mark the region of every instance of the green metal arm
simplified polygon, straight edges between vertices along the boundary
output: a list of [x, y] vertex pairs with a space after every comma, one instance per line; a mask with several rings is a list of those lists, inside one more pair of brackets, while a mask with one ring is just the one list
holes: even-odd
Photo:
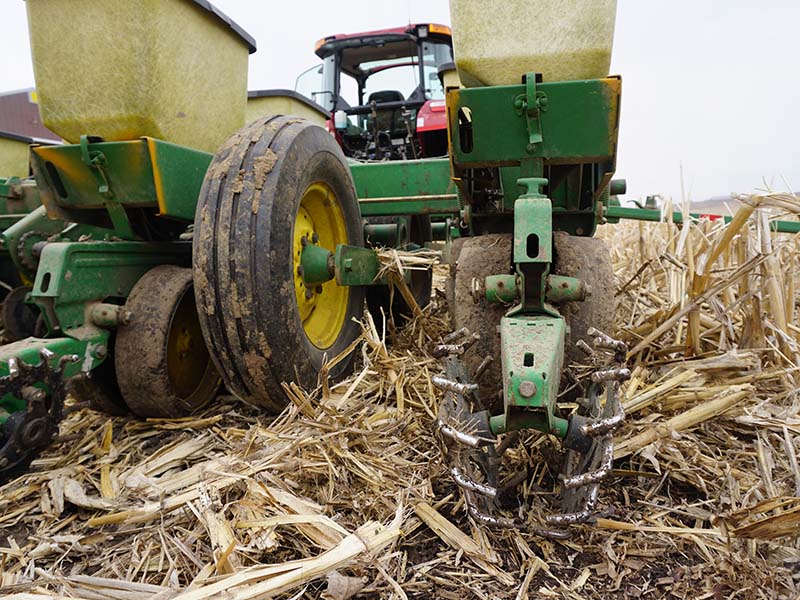
[[[605, 211], [605, 216], [610, 222], [614, 222], [620, 219], [625, 219], [655, 222], [663, 221], [661, 211], [652, 209], [630, 208], [618, 206], [608, 206]], [[772, 231], [783, 233], [800, 233], [800, 222], [780, 221], [770, 221], [769, 226]], [[676, 211], [672, 213], [672, 222], [679, 224], [683, 223], [683, 213]], [[700, 213], [689, 213], [692, 219], [698, 220], [707, 215]], [[732, 217], [728, 216], [721, 216], [726, 224], [731, 222]]]
[[48, 244], [42, 252], [31, 296], [33, 302], [40, 307], [51, 330], [57, 326], [66, 333], [74, 331], [76, 337], [83, 337], [87, 323], [87, 306], [110, 298], [125, 299], [141, 276], [150, 269], [161, 264], [190, 265], [191, 242], [117, 242], [73, 242]]

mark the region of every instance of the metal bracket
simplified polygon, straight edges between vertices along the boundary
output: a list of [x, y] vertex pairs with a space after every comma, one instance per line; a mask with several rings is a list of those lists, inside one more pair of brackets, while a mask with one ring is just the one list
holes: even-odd
[[514, 208], [514, 224], [513, 261], [520, 279], [521, 303], [510, 311], [509, 315], [524, 313], [547, 314], [558, 317], [558, 312], [545, 304], [547, 276], [552, 262], [552, 203], [541, 191], [548, 181], [542, 178], [524, 178], [518, 180], [518, 184], [526, 188], [526, 192], [516, 200]]
[[527, 73], [525, 76], [525, 83], [526, 93], [516, 96], [514, 100], [514, 108], [518, 115], [526, 118], [529, 140], [526, 149], [527, 153], [534, 153], [536, 150], [536, 145], [543, 142], [542, 130], [540, 116], [540, 112], [546, 112], [548, 107], [549, 101], [547, 95], [543, 92], [536, 89], [536, 73]]
[[500, 328], [502, 342], [501, 347], [505, 414], [490, 419], [491, 430], [495, 433], [531, 428], [550, 433], [562, 438], [567, 434], [567, 420], [554, 416], [563, 360], [566, 324], [563, 318], [544, 315], [521, 315], [516, 317], [506, 316], [502, 318]]
[[95, 138], [85, 135], [81, 135], [79, 144], [82, 162], [88, 166], [98, 183], [98, 192], [103, 198], [104, 203], [117, 235], [124, 239], [133, 240], [137, 237], [134, 233], [124, 207], [114, 199], [114, 194], [110, 187], [110, 180], [105, 170], [107, 163], [106, 157], [102, 152], [89, 149], [89, 143]]
[[88, 166], [98, 182], [98, 192], [105, 197], [110, 198], [114, 195], [110, 188], [110, 182], [104, 168], [107, 164], [106, 156], [101, 152], [94, 150], [89, 150], [90, 136], [86, 135], [81, 135], [79, 144], [82, 162]]
[[[518, 303], [522, 293], [521, 281], [518, 276], [509, 274], [491, 275], [481, 280], [477, 280], [473, 286], [474, 301], [478, 302], [484, 299], [490, 303], [509, 304]], [[561, 304], [566, 302], [585, 301], [589, 291], [586, 285], [582, 280], [576, 278], [547, 274], [545, 299], [548, 304]]]

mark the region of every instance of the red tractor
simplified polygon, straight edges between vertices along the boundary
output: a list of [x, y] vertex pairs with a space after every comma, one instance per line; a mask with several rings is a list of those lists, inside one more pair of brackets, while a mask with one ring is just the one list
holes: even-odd
[[296, 91], [310, 98], [332, 114], [328, 126], [348, 156], [360, 160], [400, 160], [447, 155], [447, 128], [444, 95], [441, 73], [453, 66], [451, 29], [447, 26], [435, 24], [414, 24], [409, 26], [352, 34], [339, 34], [326, 37], [317, 42], [315, 52], [324, 61], [300, 75], [297, 80]]

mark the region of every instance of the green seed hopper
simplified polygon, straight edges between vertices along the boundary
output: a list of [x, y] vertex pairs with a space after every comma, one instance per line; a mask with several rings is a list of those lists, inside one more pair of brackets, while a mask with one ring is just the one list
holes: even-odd
[[255, 41], [243, 30], [206, 0], [177, 1], [149, 0], [122, 2], [115, 0], [34, 0], [27, 5], [33, 63], [43, 124], [69, 142], [76, 143], [87, 132], [109, 141], [123, 141], [148, 136], [211, 152], [231, 133], [244, 125], [246, 103], [248, 54], [255, 51]]

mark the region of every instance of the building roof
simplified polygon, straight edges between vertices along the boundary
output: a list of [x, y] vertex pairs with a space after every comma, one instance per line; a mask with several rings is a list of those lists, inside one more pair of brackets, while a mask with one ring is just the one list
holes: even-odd
[[42, 124], [38, 105], [35, 101], [35, 92], [32, 88], [0, 94], [0, 131], [25, 138], [32, 138], [40, 140], [48, 140], [52, 142], [60, 142], [60, 137], [48, 129]]
[[30, 145], [30, 144], [49, 145], [57, 145], [61, 143], [59, 140], [47, 139], [46, 138], [30, 137], [21, 135], [11, 132], [0, 130], [0, 138], [18, 141]]

